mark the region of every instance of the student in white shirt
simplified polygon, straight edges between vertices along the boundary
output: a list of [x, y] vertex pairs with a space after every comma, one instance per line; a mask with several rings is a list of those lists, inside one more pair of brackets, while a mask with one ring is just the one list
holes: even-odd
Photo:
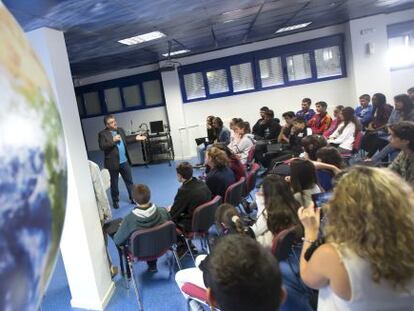
[[320, 230], [320, 208], [316, 208], [312, 205], [299, 208], [298, 215], [305, 229], [304, 241], [300, 262], [300, 275], [305, 284], [314, 289], [319, 289], [318, 311], [372, 311], [376, 310], [389, 311], [401, 311], [414, 310], [414, 253], [412, 248], [414, 244], [414, 200], [411, 187], [390, 170], [363, 166], [353, 168], [342, 176], [335, 188], [332, 198], [323, 208], [324, 214], [329, 220], [323, 230], [326, 241], [311, 254], [309, 248], [318, 237]]
[[355, 115], [355, 110], [351, 107], [345, 107], [341, 112], [342, 117], [343, 121], [341, 124], [329, 138], [328, 143], [338, 146], [340, 153], [348, 153], [352, 152], [355, 139], [357, 135], [361, 130], [361, 126], [359, 121]]
[[229, 143], [228, 147], [240, 160], [244, 165], [247, 160], [248, 154], [255, 142], [252, 134], [250, 134], [250, 126], [248, 122], [241, 121], [236, 123], [233, 128], [235, 133], [235, 138]]

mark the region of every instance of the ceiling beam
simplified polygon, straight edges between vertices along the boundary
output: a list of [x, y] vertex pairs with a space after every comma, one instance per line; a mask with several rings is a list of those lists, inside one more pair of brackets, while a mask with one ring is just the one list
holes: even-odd
[[263, 0], [258, 10], [251, 23], [250, 23], [248, 28], [246, 32], [243, 37], [242, 42], [245, 43], [254, 25], [262, 10], [265, 3]]

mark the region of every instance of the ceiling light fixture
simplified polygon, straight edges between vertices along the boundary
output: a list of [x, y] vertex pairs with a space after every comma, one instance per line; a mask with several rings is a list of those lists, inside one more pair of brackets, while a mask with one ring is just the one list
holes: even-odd
[[289, 26], [280, 28], [274, 33], [279, 33], [291, 31], [299, 29], [304, 28], [310, 25], [313, 22], [306, 22], [308, 23], [303, 23]]
[[135, 36], [123, 39], [118, 41], [119, 43], [127, 45], [133, 45], [158, 39], [166, 36], [165, 34], [159, 31], [155, 31], [151, 32]]
[[180, 50], [169, 52], [171, 53], [166, 53], [162, 54], [164, 57], [173, 56], [181, 54], [184, 54], [190, 52], [190, 50], [186, 49], [182, 49], [184, 50]]

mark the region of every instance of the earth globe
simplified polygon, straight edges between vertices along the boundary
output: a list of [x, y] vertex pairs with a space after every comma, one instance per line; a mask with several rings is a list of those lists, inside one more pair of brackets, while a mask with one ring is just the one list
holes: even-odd
[[67, 190], [67, 170], [65, 152], [65, 144], [61, 122], [46, 75], [19, 27], [0, 0], [0, 92], [1, 96], [0, 107], [0, 175], [0, 310], [37, 310], [55, 263], [64, 219]]

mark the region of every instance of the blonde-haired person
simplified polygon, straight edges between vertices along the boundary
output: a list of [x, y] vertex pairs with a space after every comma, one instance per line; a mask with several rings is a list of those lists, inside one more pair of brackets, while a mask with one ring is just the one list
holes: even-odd
[[315, 250], [308, 262], [305, 258], [305, 254], [312, 243], [318, 236], [320, 221], [320, 208], [314, 209], [313, 205], [306, 208], [302, 207], [297, 211], [305, 230], [304, 242], [300, 262], [300, 276], [309, 287], [319, 290], [318, 310], [323, 311], [347, 310], [358, 311], [381, 310], [414, 310], [414, 200], [412, 190], [404, 181], [390, 170], [358, 166], [343, 175], [336, 186], [332, 198], [324, 208], [324, 212], [328, 220], [325, 230], [326, 243]]
[[229, 166], [229, 160], [225, 152], [216, 147], [211, 147], [207, 152], [207, 156], [206, 161], [208, 166], [211, 168], [209, 172], [206, 177], [206, 183], [209, 188], [211, 192], [213, 197], [219, 194], [223, 199], [228, 186], [229, 186], [236, 181], [235, 176], [233, 172]]

